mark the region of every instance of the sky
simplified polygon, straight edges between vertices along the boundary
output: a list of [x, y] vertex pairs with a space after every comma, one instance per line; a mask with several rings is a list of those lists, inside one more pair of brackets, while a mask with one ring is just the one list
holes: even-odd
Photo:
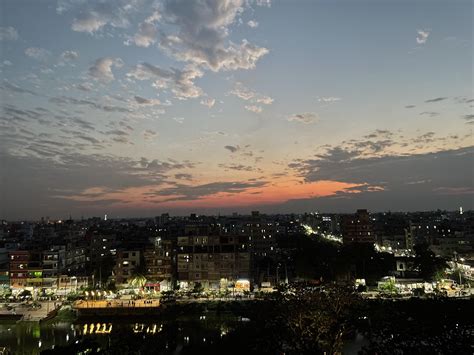
[[176, 215], [192, 213], [206, 214], [249, 213], [252, 209], [268, 213], [315, 212], [350, 212], [360, 207], [375, 211], [405, 211], [474, 208], [473, 86], [473, 10], [471, 1], [315, 0], [123, 0], [107, 1], [63, 0], [5, 0], [0, 3], [0, 219], [23, 219], [104, 216], [115, 217], [154, 216], [166, 212]]

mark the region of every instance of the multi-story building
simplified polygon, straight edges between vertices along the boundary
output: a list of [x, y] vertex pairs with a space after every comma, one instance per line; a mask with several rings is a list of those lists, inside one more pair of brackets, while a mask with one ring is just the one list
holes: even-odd
[[173, 245], [171, 240], [161, 240], [161, 238], [157, 238], [157, 242], [151, 247], [144, 249], [144, 260], [146, 268], [146, 274], [147, 280], [153, 283], [158, 283], [162, 281], [171, 282], [173, 277]]
[[22, 250], [20, 251], [14, 251], [10, 252], [10, 266], [9, 264], [10, 272], [10, 286], [14, 289], [21, 289], [30, 287], [35, 288], [42, 287], [43, 281], [43, 273], [41, 259], [41, 252]]
[[375, 241], [375, 236], [373, 231], [372, 222], [369, 213], [364, 209], [358, 209], [356, 214], [350, 215], [345, 215], [342, 220], [342, 229], [343, 243], [346, 244], [373, 244]]
[[63, 270], [65, 263], [65, 247], [54, 247], [48, 250], [44, 250], [41, 257], [42, 261], [42, 270], [43, 282], [42, 287], [47, 288], [57, 288], [57, 279]]
[[106, 234], [93, 232], [90, 238], [89, 257], [88, 264], [91, 269], [94, 270], [98, 269], [102, 263], [102, 260], [108, 256], [115, 255], [116, 251], [117, 243], [117, 238], [115, 234]]
[[222, 282], [231, 283], [241, 279], [248, 279], [250, 275], [250, 254], [248, 248], [249, 238], [245, 236], [228, 236], [210, 235], [208, 236], [186, 236], [178, 237], [177, 246], [177, 273], [180, 286], [185, 288], [193, 285], [199, 282], [204, 288], [220, 289]]
[[116, 263], [114, 269], [115, 279], [116, 285], [126, 284], [130, 281], [133, 276], [135, 271], [141, 264], [140, 251], [136, 250], [118, 250], [116, 256]]

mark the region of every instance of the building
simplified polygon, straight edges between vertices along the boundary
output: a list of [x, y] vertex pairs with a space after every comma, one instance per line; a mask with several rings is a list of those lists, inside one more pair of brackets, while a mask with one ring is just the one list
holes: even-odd
[[136, 250], [118, 250], [116, 257], [116, 263], [114, 268], [115, 280], [116, 284], [120, 285], [129, 283], [134, 275], [136, 271], [140, 267], [141, 261], [140, 257], [141, 255], [140, 251]]
[[373, 244], [375, 241], [375, 235], [373, 231], [372, 220], [371, 222], [370, 216], [367, 210], [363, 209], [358, 209], [356, 214], [343, 216], [342, 223], [342, 228], [343, 244]]
[[10, 282], [10, 287], [13, 289], [21, 289], [42, 287], [43, 283], [43, 272], [41, 258], [41, 252], [35, 251], [21, 250], [19, 251], [14, 251], [10, 252], [10, 262], [9, 266]]
[[42, 263], [42, 270], [43, 282], [42, 287], [47, 288], [57, 288], [57, 279], [63, 270], [65, 263], [65, 247], [56, 247], [48, 250], [44, 250], [41, 255]]
[[249, 279], [250, 275], [250, 254], [248, 248], [249, 237], [243, 236], [227, 236], [212, 235], [208, 236], [186, 236], [178, 237], [177, 248], [177, 271], [180, 287], [187, 288], [199, 283], [205, 288], [217, 289], [221, 288], [223, 284], [231, 284], [240, 279]]
[[146, 268], [146, 274], [147, 280], [151, 283], [159, 283], [163, 281], [171, 282], [173, 278], [173, 245], [171, 240], [163, 240], [158, 237], [156, 243], [151, 247], [144, 249], [144, 260]]

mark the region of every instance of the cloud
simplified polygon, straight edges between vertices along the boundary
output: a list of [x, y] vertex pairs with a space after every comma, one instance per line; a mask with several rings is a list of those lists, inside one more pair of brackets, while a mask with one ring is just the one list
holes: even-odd
[[406, 105], [405, 108], [409, 109], [414, 108], [417, 106], [415, 105]]
[[306, 124], [310, 124], [316, 122], [319, 118], [317, 114], [309, 112], [305, 112], [307, 113], [295, 114], [294, 114], [288, 117], [287, 120], [291, 122], [292, 121]]
[[447, 97], [438, 97], [436, 98], [425, 100], [425, 103], [430, 103], [439, 102], [447, 99]]
[[255, 28], [259, 26], [259, 23], [258, 22], [253, 20], [249, 20], [247, 23], [248, 26], [252, 28]]
[[261, 113], [263, 109], [261, 106], [253, 105], [245, 105], [244, 108], [249, 111], [256, 113]]
[[50, 102], [60, 105], [73, 105], [86, 106], [107, 112], [111, 112], [130, 113], [131, 111], [130, 109], [120, 106], [103, 105], [94, 101], [83, 99], [77, 99], [72, 97], [62, 96], [57, 97], [53, 97], [49, 99], [49, 103]]
[[46, 60], [50, 55], [51, 53], [47, 50], [42, 48], [34, 47], [30, 47], [26, 49], [25, 50], [25, 54], [29, 57], [37, 60], [42, 61]]
[[427, 41], [430, 34], [430, 31], [428, 30], [417, 30], [417, 34], [416, 41], [418, 44], [425, 44]]
[[[52, 155], [39, 149], [33, 154], [12, 155], [9, 151], [0, 150], [0, 161], [9, 169], [0, 169], [1, 182], [0, 193], [2, 197], [0, 205], [0, 214], [5, 218], [38, 218], [43, 215], [58, 216], [64, 215], [64, 210], [79, 215], [84, 212], [93, 214], [102, 210], [101, 204], [126, 203], [129, 196], [112, 197], [114, 201], [109, 201], [111, 191], [119, 192], [125, 189], [136, 188], [152, 185], [157, 188], [168, 180], [168, 175], [174, 175], [182, 169], [192, 169], [194, 165], [188, 162], [169, 162], [157, 160], [149, 160], [144, 158], [139, 160], [107, 154], [83, 154], [72, 152], [67, 148], [57, 147]], [[30, 202], [26, 204], [21, 202], [26, 200]], [[87, 201], [91, 202], [85, 207]]]
[[161, 105], [161, 101], [158, 99], [149, 99], [138, 96], [134, 96], [134, 100], [140, 105], [146, 105], [150, 106]]
[[466, 123], [469, 124], [474, 124], [474, 114], [468, 114], [463, 116], [463, 119], [467, 121]]
[[182, 117], [173, 117], [173, 120], [180, 124], [183, 124], [184, 120], [184, 118]]
[[76, 84], [75, 87], [76, 88], [79, 90], [87, 92], [92, 91], [93, 87], [92, 83], [88, 82], [83, 82], [85, 83]]
[[4, 80], [3, 84], [1, 86], [2, 89], [7, 90], [11, 92], [25, 94], [29, 94], [35, 96], [39, 95], [34, 91], [28, 89], [22, 88], [14, 84], [7, 82], [9, 81]]
[[[345, 210], [359, 206], [365, 206], [373, 209], [386, 210], [388, 200], [391, 209], [410, 210], [424, 209], [430, 210], [434, 204], [452, 207], [463, 205], [472, 206], [472, 198], [466, 195], [462, 195], [462, 191], [472, 191], [473, 185], [471, 164], [474, 154], [474, 147], [463, 148], [411, 155], [388, 155], [376, 157], [361, 157], [359, 152], [336, 146], [330, 148], [323, 154], [318, 154], [312, 159], [307, 159], [294, 162], [289, 167], [298, 171], [306, 181], [311, 182], [331, 180], [349, 183], [363, 184], [376, 192], [365, 192], [355, 195], [348, 195], [343, 193], [337, 196], [346, 198], [343, 205], [335, 199], [323, 199], [317, 204], [313, 201], [313, 207], [320, 204], [328, 208], [337, 208]], [[444, 196], [447, 192], [453, 192], [453, 197]], [[415, 184], [406, 182], [420, 182]], [[451, 173], [456, 170], [456, 174]]]
[[138, 32], [131, 38], [125, 42], [126, 46], [132, 43], [139, 47], [148, 47], [156, 42], [156, 38], [158, 31], [156, 25], [152, 23], [143, 22], [139, 24]]
[[207, 98], [202, 100], [199, 102], [203, 105], [209, 107], [207, 108], [212, 108], [215, 104], [215, 99], [211, 98]]
[[98, 80], [105, 82], [109, 82], [115, 79], [112, 71], [112, 67], [120, 68], [124, 65], [123, 61], [119, 58], [103, 57], [96, 60], [94, 64], [89, 68], [89, 75]]
[[240, 151], [240, 147], [239, 146], [235, 146], [227, 145], [223, 147], [228, 150], [232, 153], [234, 153], [238, 151], [239, 149]]
[[189, 65], [182, 70], [172, 68], [169, 70], [163, 69], [145, 62], [138, 65], [127, 74], [127, 77], [139, 80], [154, 80], [152, 87], [153, 86], [158, 89], [170, 89], [175, 96], [179, 99], [195, 98], [203, 95], [203, 90], [194, 84], [194, 79], [202, 77], [203, 73], [198, 69]]
[[147, 129], [143, 132], [143, 136], [145, 140], [153, 140], [158, 137], [158, 132], [148, 129]]
[[233, 89], [229, 93], [238, 97], [243, 100], [253, 102], [251, 103], [256, 103], [268, 105], [272, 104], [274, 100], [270, 97], [256, 92], [250, 89], [245, 86], [240, 82], [236, 82]]
[[129, 26], [130, 22], [129, 18], [133, 13], [137, 11], [137, 1], [118, 0], [112, 2], [100, 1], [76, 1], [60, 0], [56, 9], [59, 14], [67, 12], [72, 12], [74, 16], [71, 27], [73, 31], [92, 34], [102, 29], [106, 26], [118, 28], [125, 28]]
[[10, 27], [0, 27], [0, 41], [13, 41], [18, 39], [19, 37], [17, 30], [13, 27], [9, 26]]
[[162, 189], [151, 193], [151, 195], [160, 196], [167, 196], [166, 201], [182, 201], [197, 200], [207, 196], [209, 196], [221, 193], [234, 194], [240, 193], [252, 188], [261, 187], [267, 184], [267, 181], [251, 182], [230, 181], [232, 182], [215, 182], [199, 185], [190, 185], [178, 184], [174, 187]]
[[425, 112], [421, 112], [420, 115], [423, 115], [431, 117], [435, 117], [440, 115], [440, 113], [439, 112], [429, 111], [423, 111]]
[[161, 15], [158, 11], [154, 11], [151, 15], [138, 25], [138, 30], [135, 35], [127, 39], [123, 44], [129, 45], [134, 44], [139, 47], [144, 47], [146, 48], [156, 43], [158, 32], [157, 24], [155, 23], [161, 19]]
[[274, 100], [270, 97], [256, 92], [250, 89], [245, 86], [240, 82], [236, 82], [233, 89], [229, 93], [236, 96], [245, 101], [249, 101], [253, 105], [245, 105], [244, 108], [249, 111], [256, 113], [261, 113], [263, 110], [262, 106], [256, 104], [261, 104], [268, 105], [272, 104]]
[[174, 177], [178, 180], [192, 180], [192, 176], [191, 174], [183, 173], [177, 173], [179, 174], [175, 174]]
[[253, 166], [249, 166], [240, 164], [219, 164], [219, 167], [223, 168], [227, 170], [245, 171], [249, 172], [254, 171], [257, 169]]
[[268, 49], [254, 45], [243, 39], [239, 45], [227, 40], [230, 26], [235, 23], [237, 17], [249, 5], [243, 0], [229, 0], [224, 2], [217, 0], [201, 1], [175, 0], [164, 0], [161, 9], [162, 21], [177, 28], [177, 32], [170, 34], [162, 33], [159, 45], [165, 51], [178, 60], [198, 65], [216, 72], [222, 70], [253, 69], [260, 58], [268, 53]]
[[72, 61], [76, 60], [79, 56], [78, 52], [69, 50], [65, 51], [61, 54], [61, 59], [64, 61]]
[[337, 97], [319, 97], [317, 98], [318, 102], [329, 103], [334, 103], [342, 100], [341, 98]]

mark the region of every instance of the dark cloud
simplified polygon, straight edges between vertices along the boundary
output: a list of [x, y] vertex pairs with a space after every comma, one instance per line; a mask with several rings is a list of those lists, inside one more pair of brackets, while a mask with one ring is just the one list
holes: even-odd
[[57, 104], [61, 106], [68, 105], [75, 105], [86, 106], [107, 112], [113, 112], [128, 113], [132, 111], [127, 108], [119, 106], [103, 105], [93, 101], [84, 99], [78, 99], [71, 97], [61, 96], [59, 97], [53, 97], [48, 100], [51, 102]]
[[425, 103], [431, 103], [443, 101], [447, 99], [447, 97], [438, 97], [436, 98], [425, 100]]
[[2, 89], [8, 91], [16, 93], [25, 94], [29, 94], [34, 96], [38, 96], [38, 92], [37, 94], [35, 91], [23, 88], [20, 87], [9, 82], [5, 80], [1, 86]]
[[192, 180], [192, 176], [191, 174], [183, 173], [178, 173], [180, 174], [175, 174], [174, 177], [179, 180]]
[[435, 117], [440, 115], [440, 113], [439, 112], [427, 111], [423, 111], [425, 112], [421, 112], [420, 115], [425, 115], [431, 117]]
[[409, 109], [414, 108], [417, 106], [415, 105], [406, 105], [405, 108]]
[[103, 206], [117, 201], [111, 201], [105, 195], [103, 200], [91, 202], [82, 202], [71, 200], [72, 196], [90, 197], [90, 188], [100, 188], [103, 193], [122, 190], [127, 188], [161, 184], [167, 180], [167, 175], [182, 168], [191, 168], [195, 165], [190, 162], [161, 162], [157, 160], [149, 161], [145, 159], [138, 161], [128, 158], [99, 154], [90, 154], [86, 155], [75, 152], [68, 153], [68, 143], [50, 145], [50, 141], [45, 144], [30, 144], [30, 156], [20, 155], [15, 155], [0, 149], [0, 166], [8, 166], [8, 169], [0, 169], [0, 217], [12, 219], [28, 216], [35, 218], [43, 216], [65, 216], [72, 212], [74, 215], [95, 213], [99, 207], [101, 212]]
[[206, 196], [213, 195], [219, 193], [225, 193], [236, 194], [251, 188], [261, 187], [267, 184], [266, 180], [257, 182], [216, 182], [200, 185], [191, 185], [177, 184], [175, 187], [163, 189], [162, 190], [150, 193], [150, 195], [161, 196], [171, 196], [165, 200], [167, 201], [196, 200]]
[[248, 172], [258, 170], [253, 166], [251, 166], [239, 164], [219, 164], [218, 166], [227, 170], [246, 171]]
[[223, 147], [228, 150], [232, 153], [234, 153], [238, 151], [239, 149], [240, 151], [240, 147], [239, 146], [235, 146], [227, 145]]

